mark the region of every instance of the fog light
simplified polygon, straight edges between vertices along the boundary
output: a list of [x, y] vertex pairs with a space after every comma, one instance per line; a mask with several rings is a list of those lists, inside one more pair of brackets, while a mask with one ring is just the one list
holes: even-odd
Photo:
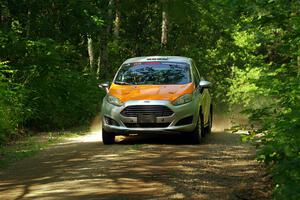
[[189, 116], [187, 117], [186, 117], [180, 120], [176, 123], [176, 126], [178, 126], [192, 124], [193, 120], [193, 116]]
[[106, 124], [109, 125], [115, 126], [119, 126], [119, 123], [113, 119], [109, 117], [105, 116], [104, 119]]

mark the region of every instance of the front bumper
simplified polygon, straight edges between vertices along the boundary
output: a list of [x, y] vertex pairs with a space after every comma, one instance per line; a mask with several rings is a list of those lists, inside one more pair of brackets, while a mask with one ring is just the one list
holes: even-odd
[[[190, 132], [194, 130], [196, 126], [199, 110], [195, 108], [197, 108], [197, 102], [194, 100], [186, 104], [175, 106], [169, 101], [161, 100], [138, 100], [128, 101], [124, 103], [121, 107], [115, 106], [107, 102], [105, 97], [102, 106], [102, 119], [103, 129], [108, 132], [112, 132], [118, 135], [127, 135], [133, 133], [144, 133], [181, 132]], [[124, 124], [131, 123], [137, 123], [137, 117], [126, 117], [120, 114], [123, 109], [129, 106], [135, 106], [138, 105], [159, 105], [166, 106], [171, 109], [174, 113], [170, 116], [156, 117], [156, 123], [168, 123], [169, 125], [165, 127], [129, 127]], [[194, 117], [193, 118], [192, 123], [184, 125], [176, 125], [178, 121], [185, 118], [190, 116]], [[108, 124], [104, 118], [104, 117], [108, 117], [116, 121], [119, 125], [119, 126]]]

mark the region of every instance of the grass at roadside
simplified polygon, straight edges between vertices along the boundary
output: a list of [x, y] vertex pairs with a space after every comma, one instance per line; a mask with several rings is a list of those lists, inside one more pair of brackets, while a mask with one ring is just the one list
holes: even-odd
[[5, 146], [0, 146], [0, 169], [3, 169], [7, 167], [12, 163], [21, 159], [32, 156], [44, 149], [45, 149], [50, 146], [48, 145], [56, 144], [62, 141], [67, 138], [76, 137], [86, 134], [88, 132], [86, 127], [82, 128], [81, 126], [81, 128], [77, 128], [73, 130], [56, 132], [45, 132], [32, 136], [27, 136], [21, 140]]

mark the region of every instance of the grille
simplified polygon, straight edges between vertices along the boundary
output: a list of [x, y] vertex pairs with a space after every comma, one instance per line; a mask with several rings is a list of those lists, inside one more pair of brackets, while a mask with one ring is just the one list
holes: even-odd
[[153, 128], [160, 127], [160, 128], [164, 127], [168, 127], [170, 123], [125, 123], [125, 126], [129, 128]]
[[153, 115], [156, 117], [171, 116], [173, 113], [173, 111], [169, 108], [165, 106], [157, 105], [137, 105], [133, 106], [129, 106], [124, 109], [121, 113], [123, 116], [128, 117], [138, 117], [138, 115]]

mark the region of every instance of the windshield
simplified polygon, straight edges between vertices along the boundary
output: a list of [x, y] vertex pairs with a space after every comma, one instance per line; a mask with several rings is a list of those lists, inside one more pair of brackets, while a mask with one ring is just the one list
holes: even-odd
[[185, 84], [191, 82], [190, 69], [189, 64], [185, 63], [171, 62], [146, 62], [142, 63], [127, 63], [122, 66], [117, 75], [114, 84], [131, 85], [155, 85], [176, 84]]

